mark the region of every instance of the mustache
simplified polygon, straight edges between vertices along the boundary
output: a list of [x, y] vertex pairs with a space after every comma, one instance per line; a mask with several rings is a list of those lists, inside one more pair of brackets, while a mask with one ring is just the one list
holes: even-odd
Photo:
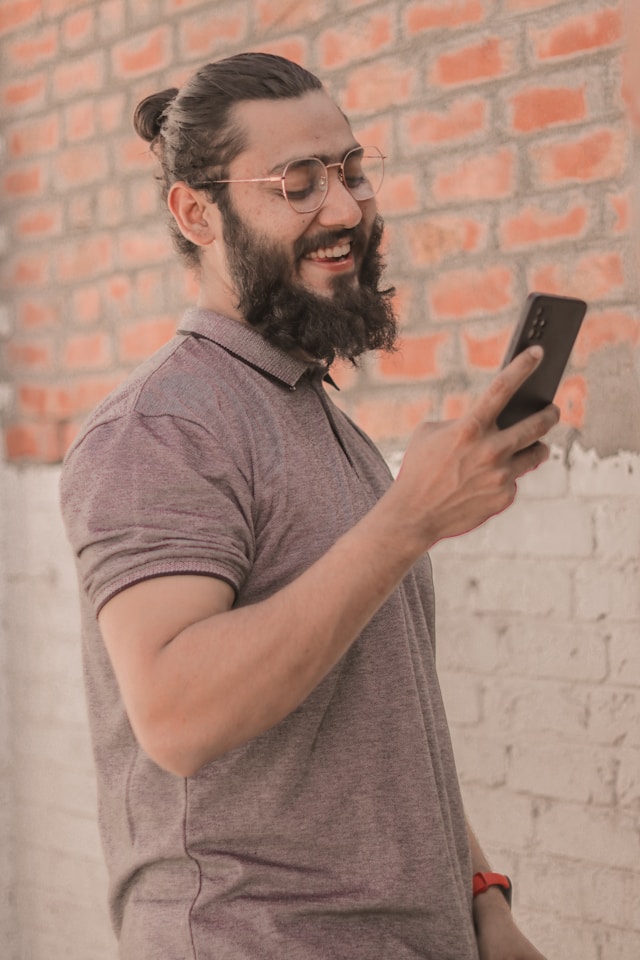
[[362, 245], [364, 234], [364, 229], [359, 227], [333, 231], [323, 231], [312, 237], [301, 236], [294, 242], [294, 256], [296, 260], [301, 259], [308, 254], [316, 250], [336, 246], [341, 242], [347, 240], [355, 247], [358, 242]]

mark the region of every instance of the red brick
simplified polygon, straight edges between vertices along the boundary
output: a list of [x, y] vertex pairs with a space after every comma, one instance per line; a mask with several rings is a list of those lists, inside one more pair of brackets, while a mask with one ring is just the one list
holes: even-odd
[[470, 392], [453, 392], [447, 394], [443, 399], [441, 420], [446, 421], [459, 419], [469, 411], [475, 399], [475, 398]]
[[441, 354], [443, 346], [449, 344], [451, 338], [449, 333], [440, 332], [417, 337], [407, 337], [402, 339], [396, 352], [384, 354], [378, 359], [377, 370], [380, 375], [386, 379], [404, 381], [420, 380], [442, 376]]
[[38, 22], [41, 14], [42, 0], [4, 0], [0, 6], [0, 36], [4, 36], [13, 31]]
[[69, 14], [73, 9], [86, 5], [87, 0], [42, 0], [45, 14], [47, 18], [52, 19], [65, 14]]
[[563, 258], [561, 262], [555, 261], [540, 265], [530, 271], [530, 289], [556, 294], [581, 297], [589, 302], [596, 301], [621, 293], [624, 289], [625, 283], [624, 267], [621, 255], [614, 252], [595, 253], [591, 252], [574, 259]]
[[508, 147], [504, 147], [494, 152], [478, 154], [461, 159], [449, 159], [445, 162], [434, 164], [435, 176], [432, 186], [432, 192], [435, 199], [441, 202], [469, 200], [497, 199], [511, 195], [515, 185], [515, 172], [516, 159], [514, 151]]
[[128, 207], [126, 209], [124, 190], [120, 183], [108, 182], [98, 190], [98, 222], [101, 227], [112, 226], [118, 226], [125, 220]]
[[407, 140], [410, 146], [415, 147], [426, 145], [446, 144], [457, 141], [467, 142], [475, 134], [485, 132], [488, 118], [488, 103], [481, 97], [468, 97], [450, 101], [447, 107], [439, 111], [423, 110], [409, 115], [404, 122]]
[[414, 175], [408, 173], [396, 175], [386, 175], [377, 199], [381, 212], [385, 215], [391, 215], [416, 211], [420, 205], [420, 191]]
[[104, 55], [100, 51], [67, 63], [63, 62], [58, 65], [53, 74], [53, 88], [56, 99], [68, 99], [78, 94], [84, 95], [101, 90], [104, 82]]
[[14, 232], [15, 237], [23, 240], [42, 239], [60, 235], [62, 231], [62, 204], [48, 204], [35, 209], [21, 211], [15, 221]]
[[76, 188], [81, 186], [98, 182], [105, 179], [109, 169], [106, 144], [88, 144], [69, 148], [59, 153], [55, 160], [55, 169], [57, 184], [62, 189]]
[[428, 31], [448, 29], [459, 29], [483, 22], [486, 18], [490, 8], [493, 4], [491, 0], [450, 0], [444, 3], [437, 0], [427, 0], [427, 2], [419, 2], [408, 5], [404, 12], [404, 20], [407, 33], [413, 35]]
[[617, 43], [622, 39], [622, 30], [623, 22], [621, 7], [610, 7], [603, 10], [598, 10], [570, 17], [558, 25], [543, 30], [533, 29], [530, 32], [536, 59], [545, 60], [570, 57], [582, 53], [607, 47]]
[[12, 461], [27, 461], [41, 463], [52, 463], [59, 462], [62, 458], [62, 453], [59, 428], [57, 424], [42, 424], [25, 423], [9, 425], [5, 433], [5, 447], [7, 458]]
[[464, 253], [475, 253], [485, 248], [488, 236], [488, 229], [486, 224], [470, 217], [441, 214], [430, 216], [408, 224], [406, 228], [409, 252], [412, 262], [417, 266], [437, 264], [448, 258]]
[[95, 104], [93, 100], [75, 102], [67, 108], [65, 112], [65, 132], [68, 141], [73, 142], [91, 138], [95, 133], [95, 127], [96, 115]]
[[343, 96], [344, 107], [346, 111], [372, 112], [386, 109], [391, 106], [406, 102], [413, 93], [417, 80], [414, 68], [403, 66], [394, 62], [382, 60], [350, 71], [348, 83]]
[[259, 52], [269, 53], [277, 56], [281, 56], [303, 66], [309, 66], [309, 41], [303, 36], [286, 37], [267, 43], [260, 43], [252, 48]]
[[443, 53], [436, 58], [428, 73], [430, 84], [448, 87], [491, 80], [504, 76], [514, 69], [514, 50], [512, 42], [496, 37], [492, 37], [485, 40]]
[[169, 26], [163, 26], [152, 30], [121, 43], [115, 46], [112, 52], [112, 66], [115, 77], [128, 79], [146, 74], [167, 67], [169, 63], [171, 54], [171, 32]]
[[19, 199], [27, 197], [35, 197], [41, 195], [44, 189], [44, 169], [41, 163], [33, 163], [28, 165], [22, 165], [7, 173], [2, 180], [2, 193], [9, 199]]
[[358, 60], [377, 54], [390, 46], [396, 36], [390, 13], [374, 13], [365, 20], [355, 22], [337, 29], [326, 30], [319, 36], [318, 45], [320, 57], [320, 66], [324, 69], [332, 69], [344, 66]]
[[107, 134], [112, 133], [119, 129], [123, 124], [126, 102], [123, 93], [116, 93], [101, 100], [97, 105], [96, 112], [97, 112], [100, 131]]
[[93, 39], [94, 33], [94, 11], [90, 9], [83, 9], [65, 18], [62, 27], [62, 38], [65, 45], [73, 50], [87, 44]]
[[38, 32], [31, 31], [25, 38], [17, 39], [6, 43], [4, 50], [7, 65], [15, 68], [32, 70], [40, 64], [48, 62], [55, 58], [58, 52], [58, 35], [56, 26], [48, 26]]
[[517, 13], [526, 12], [552, 6], [556, 6], [566, 1], [564, 0], [504, 0], [505, 6], [505, 12], [512, 13]]
[[413, 431], [426, 417], [432, 409], [432, 403], [431, 398], [427, 397], [412, 401], [397, 398], [391, 394], [379, 399], [373, 397], [356, 405], [354, 418], [361, 428], [376, 442], [392, 439], [398, 441], [409, 436]]
[[488, 313], [492, 314], [512, 306], [514, 301], [513, 289], [514, 285], [512, 271], [504, 266], [496, 266], [483, 269], [475, 268], [457, 270], [441, 273], [428, 284], [428, 297], [433, 318], [437, 320], [463, 319]]
[[67, 203], [67, 217], [68, 223], [71, 228], [86, 229], [94, 227], [93, 196], [92, 192], [79, 192], [75, 191], [70, 197]]
[[255, 0], [253, 7], [257, 16], [257, 24], [260, 31], [289, 29], [296, 29], [315, 22], [323, 17], [326, 11], [326, 2], [322, 0], [298, 0], [294, 3], [289, 0]]
[[138, 361], [152, 354], [174, 336], [177, 326], [175, 317], [161, 316], [155, 318], [142, 321], [127, 327], [120, 332], [119, 339], [119, 359], [125, 362]]
[[45, 74], [38, 74], [3, 85], [0, 89], [0, 103], [4, 114], [11, 113], [18, 113], [22, 116], [28, 110], [44, 107], [47, 85]]
[[157, 162], [150, 150], [149, 145], [136, 136], [131, 136], [124, 139], [120, 139], [112, 142], [112, 147], [115, 157], [116, 168], [120, 172], [126, 173], [140, 171], [152, 173]]
[[65, 419], [91, 411], [98, 403], [122, 381], [123, 373], [115, 376], [105, 377], [88, 377], [62, 385], [47, 385], [23, 383], [18, 387], [18, 400], [21, 413], [26, 416], [47, 419]]
[[99, 289], [95, 286], [79, 287], [72, 292], [71, 305], [72, 320], [76, 323], [83, 325], [91, 325], [99, 320], [101, 313], [101, 298]]
[[638, 347], [640, 343], [640, 323], [636, 312], [615, 308], [597, 312], [589, 310], [584, 320], [572, 354], [572, 362], [577, 368], [585, 367], [593, 354], [602, 349], [621, 344], [627, 344], [631, 347]]
[[557, 87], [535, 88], [521, 91], [513, 96], [510, 101], [512, 113], [511, 123], [514, 130], [523, 133], [528, 133], [557, 125], [562, 125], [587, 119], [586, 89], [584, 85], [577, 88]]
[[81, 281], [108, 273], [112, 268], [112, 249], [111, 238], [106, 235], [95, 235], [70, 241], [60, 247], [57, 251], [57, 279], [63, 283]]
[[563, 240], [580, 238], [585, 233], [589, 220], [588, 210], [583, 203], [577, 203], [562, 213], [549, 212], [539, 207], [527, 206], [516, 215], [503, 221], [500, 232], [501, 249], [509, 250]]
[[536, 178], [539, 183], [548, 186], [570, 182], [587, 182], [619, 176], [626, 170], [628, 144], [625, 132], [622, 128], [601, 128], [572, 139], [537, 145], [531, 148], [530, 153]]
[[161, 311], [166, 303], [163, 272], [159, 269], [140, 270], [135, 279], [135, 301], [138, 314], [147, 314]]
[[99, 27], [98, 32], [102, 40], [110, 40], [125, 33], [126, 11], [124, 0], [102, 0], [98, 6]]
[[101, 331], [94, 334], [70, 337], [65, 344], [63, 356], [63, 366], [69, 370], [105, 368], [112, 360], [109, 337]]
[[[376, 119], [353, 125], [354, 133], [359, 143], [365, 146], [373, 145], [378, 147], [387, 158], [388, 158], [392, 151], [394, 139], [393, 127], [391, 119], [384, 119], [374, 118]], [[391, 164], [385, 163], [386, 171]]]
[[11, 368], [18, 370], [38, 371], [52, 369], [54, 362], [54, 353], [53, 346], [50, 340], [42, 340], [20, 341], [14, 339], [7, 344], [5, 349], [7, 361]]
[[221, 12], [213, 13], [208, 12], [185, 20], [180, 26], [180, 37], [179, 48], [184, 57], [209, 57], [212, 51], [223, 51], [228, 45], [242, 42], [247, 33], [248, 24], [246, 7], [236, 8], [225, 14]]
[[17, 325], [19, 329], [26, 330], [46, 329], [57, 325], [59, 321], [59, 312], [49, 299], [36, 299], [29, 297], [24, 299], [20, 299], [15, 302]]
[[118, 258], [122, 267], [127, 269], [167, 261], [173, 257], [171, 242], [168, 231], [161, 227], [150, 229], [128, 230], [121, 233], [118, 239]]
[[631, 225], [632, 216], [631, 211], [631, 199], [629, 194], [615, 194], [608, 197], [610, 207], [615, 217], [615, 221], [612, 228], [614, 233], [619, 234], [625, 234], [629, 232]]
[[28, 121], [11, 127], [8, 131], [8, 151], [11, 158], [19, 159], [28, 156], [47, 153], [57, 150], [59, 143], [59, 126], [58, 117], [53, 115]]
[[554, 400], [560, 410], [561, 422], [578, 429], [583, 428], [585, 417], [587, 396], [588, 390], [586, 381], [580, 374], [564, 378], [559, 387]]
[[130, 315], [132, 311], [132, 282], [128, 275], [119, 273], [111, 275], [104, 283], [103, 286], [104, 300], [110, 307], [114, 304], [118, 304], [118, 310], [120, 314], [124, 313]]
[[146, 178], [142, 181], [139, 177], [137, 180], [129, 184], [130, 208], [133, 212], [136, 218], [143, 217], [156, 213], [160, 208], [160, 195], [157, 181]]
[[462, 336], [462, 342], [465, 358], [465, 362], [468, 367], [486, 370], [497, 370], [500, 366], [512, 334], [512, 327], [510, 326], [499, 331], [487, 334], [483, 332], [475, 334], [471, 331], [463, 331]]
[[25, 287], [30, 288], [43, 286], [48, 282], [50, 269], [50, 260], [48, 252], [36, 252], [32, 253], [20, 253], [8, 262], [3, 270], [6, 285], [11, 288], [20, 288]]

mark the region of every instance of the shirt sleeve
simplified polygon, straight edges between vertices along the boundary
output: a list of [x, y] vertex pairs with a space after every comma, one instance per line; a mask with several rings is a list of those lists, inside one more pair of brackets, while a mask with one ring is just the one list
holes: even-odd
[[254, 510], [250, 465], [238, 461], [240, 453], [229, 437], [215, 434], [196, 422], [169, 415], [148, 416], [134, 412], [93, 427], [70, 452], [64, 466], [61, 482], [61, 504], [67, 532], [77, 559], [80, 582], [97, 614], [102, 606], [120, 591], [144, 579], [175, 574], [199, 574], [223, 578], [238, 593], [251, 568], [255, 551]]

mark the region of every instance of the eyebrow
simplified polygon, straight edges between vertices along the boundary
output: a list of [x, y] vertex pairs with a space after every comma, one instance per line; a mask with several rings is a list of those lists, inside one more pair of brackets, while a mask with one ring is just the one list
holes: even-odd
[[278, 163], [268, 171], [268, 175], [272, 175], [281, 174], [286, 166], [291, 162], [302, 159], [317, 159], [323, 162], [325, 165], [336, 162], [341, 162], [350, 151], [355, 149], [362, 148], [361, 144], [353, 141], [352, 145], [343, 150], [340, 156], [328, 154], [312, 154], [302, 157], [298, 154], [290, 157]]

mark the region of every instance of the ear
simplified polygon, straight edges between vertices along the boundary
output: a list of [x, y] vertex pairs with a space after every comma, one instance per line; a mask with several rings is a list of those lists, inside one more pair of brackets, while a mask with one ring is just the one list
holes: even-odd
[[214, 241], [218, 231], [219, 212], [217, 206], [208, 201], [203, 190], [195, 190], [182, 181], [178, 181], [171, 186], [167, 199], [168, 206], [182, 234], [189, 240], [199, 246], [208, 246]]

